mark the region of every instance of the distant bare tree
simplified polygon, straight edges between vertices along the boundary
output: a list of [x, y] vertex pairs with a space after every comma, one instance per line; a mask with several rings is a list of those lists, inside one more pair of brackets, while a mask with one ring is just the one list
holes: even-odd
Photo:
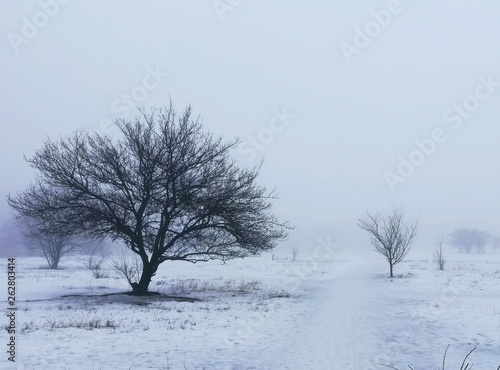
[[393, 208], [390, 213], [383, 215], [381, 213], [373, 214], [367, 211], [366, 216], [358, 220], [358, 226], [370, 234], [370, 241], [375, 251], [386, 258], [390, 267], [390, 277], [393, 277], [393, 270], [394, 266], [403, 261], [410, 250], [416, 237], [417, 227], [418, 221], [409, 222], [404, 220], [404, 211], [400, 208]]
[[81, 247], [82, 243], [75, 235], [54, 230], [50, 228], [50, 224], [40, 219], [24, 218], [20, 220], [23, 222], [23, 229], [24, 243], [27, 250], [30, 254], [44, 257], [50, 269], [57, 269], [62, 258], [67, 255], [76, 251]]
[[434, 261], [436, 264], [439, 270], [444, 270], [445, 262], [445, 260], [443, 250], [444, 236], [440, 236], [436, 242], [436, 248], [434, 252]]
[[484, 253], [487, 244], [491, 237], [488, 232], [475, 229], [459, 228], [453, 231], [449, 236], [451, 244], [457, 248], [461, 253], [470, 253], [474, 251], [478, 253]]
[[291, 248], [292, 260], [295, 261], [296, 261], [296, 256], [298, 255], [299, 251], [297, 247], [295, 246]]

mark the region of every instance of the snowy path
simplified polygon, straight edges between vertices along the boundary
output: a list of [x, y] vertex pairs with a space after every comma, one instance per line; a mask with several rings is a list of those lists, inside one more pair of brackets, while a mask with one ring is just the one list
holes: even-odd
[[[240, 363], [252, 364], [253, 367], [233, 365], [230, 369], [294, 369], [298, 370], [361, 369], [365, 370], [376, 369], [375, 364], [383, 359], [374, 344], [377, 339], [376, 334], [372, 332], [374, 319], [372, 305], [377, 304], [376, 290], [370, 288], [373, 283], [373, 271], [368, 260], [362, 260], [339, 267], [333, 278], [326, 280], [304, 280], [301, 287], [307, 298], [302, 310], [290, 317], [279, 318], [263, 336], [267, 337], [262, 343], [274, 343], [273, 347], [259, 348], [258, 339], [254, 345], [253, 350], [244, 347], [235, 350], [235, 358], [240, 358]], [[270, 340], [269, 336], [276, 336], [275, 340]]]
[[[437, 288], [440, 282], [412, 275], [402, 278], [388, 279], [386, 273], [387, 267], [384, 259], [374, 259], [369, 255], [361, 254], [342, 264], [336, 264], [332, 273], [327, 279], [304, 279], [300, 289], [304, 295], [298, 302], [293, 302], [286, 317], [277, 317], [253, 342], [234, 349], [232, 366], [223, 370], [263, 370], [268, 369], [319, 370], [379, 370], [387, 368], [381, 364], [403, 369], [410, 365], [416, 369], [437, 368], [441, 362], [443, 352], [448, 344], [452, 345], [448, 362], [451, 368], [458, 368], [463, 356], [483, 340], [486, 351], [493, 351], [494, 333], [484, 340], [478, 329], [469, 336], [474, 340], [469, 343], [463, 334], [461, 314], [447, 315], [453, 308], [455, 300], [461, 300], [461, 295], [443, 298], [443, 292], [450, 294], [450, 289]], [[483, 369], [497, 368], [498, 360], [488, 353], [477, 358], [485, 365], [491, 360], [491, 366]], [[426, 314], [426, 307], [435, 308], [437, 303], [443, 310], [442, 315]], [[459, 324], [450, 327], [445, 323], [455, 316]], [[408, 271], [409, 266], [405, 266], [401, 271]]]
[[304, 322], [297, 326], [297, 336], [299, 340], [296, 364], [301, 369], [366, 369], [370, 369], [374, 363], [376, 352], [376, 348], [365, 348], [374, 343], [373, 324], [369, 315], [374, 313], [369, 308], [375, 301], [375, 290], [370, 288], [370, 273], [367, 269], [368, 264], [365, 260], [358, 263], [349, 265], [349, 269], [341, 273], [333, 279], [320, 282], [305, 282], [318, 295], [310, 303], [310, 317]]

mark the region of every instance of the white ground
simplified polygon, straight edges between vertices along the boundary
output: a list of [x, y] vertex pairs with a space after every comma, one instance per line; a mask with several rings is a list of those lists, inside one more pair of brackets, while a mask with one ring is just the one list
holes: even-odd
[[[13, 367], [1, 350], [0, 369], [55, 370], [169, 369], [178, 370], [295, 369], [302, 370], [389, 369], [378, 362], [401, 369], [440, 370], [444, 349], [449, 345], [446, 370], [459, 369], [463, 358], [472, 348], [478, 347], [469, 358], [475, 370], [496, 370], [500, 363], [500, 254], [450, 255], [445, 271], [437, 271], [431, 260], [409, 256], [407, 261], [396, 267], [397, 278], [388, 279], [384, 260], [373, 252], [351, 254], [336, 251], [311, 258], [299, 254], [296, 261], [271, 259], [271, 255], [221, 264], [217, 262], [193, 265], [178, 262], [164, 264], [150, 287], [163, 293], [199, 298], [200, 302], [184, 302], [103, 294], [127, 290], [127, 284], [110, 273], [110, 278], [96, 279], [75, 260], [62, 262], [62, 270], [54, 271], [40, 268], [44, 261], [36, 258], [18, 258], [17, 362]], [[0, 262], [2, 305], [6, 307], [5, 259]], [[2, 317], [1, 348], [7, 348], [6, 318]]]

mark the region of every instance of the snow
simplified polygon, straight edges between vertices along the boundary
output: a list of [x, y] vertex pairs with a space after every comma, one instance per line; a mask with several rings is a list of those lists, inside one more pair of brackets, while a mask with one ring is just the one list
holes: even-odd
[[[150, 289], [174, 296], [196, 298], [200, 301], [179, 301], [158, 296], [136, 297], [114, 294], [128, 289], [126, 282], [110, 271], [109, 278], [97, 279], [75, 259], [63, 261], [61, 270], [44, 270], [42, 258], [17, 258], [17, 360], [15, 365], [8, 362], [5, 353], [0, 360], [0, 369], [101, 370], [124, 369], [219, 369], [223, 370], [264, 369], [388, 369], [383, 364], [400, 369], [440, 369], [444, 351], [449, 344], [446, 369], [459, 369], [465, 354], [477, 347], [469, 359], [477, 370], [496, 370], [500, 363], [500, 258], [499, 254], [471, 255], [450, 254], [444, 271], [437, 271], [430, 255], [410, 256], [395, 269], [397, 277], [388, 279], [386, 262], [374, 252], [350, 253], [339, 250], [325, 258], [314, 258], [299, 254], [296, 261], [272, 258], [268, 255], [229, 262], [224, 265], [216, 261], [194, 265], [180, 262], [164, 263], [154, 279]], [[1, 305], [6, 306], [6, 289], [2, 288]], [[0, 262], [0, 271], [6, 271], [7, 260]], [[0, 322], [5, 335], [6, 319]]]

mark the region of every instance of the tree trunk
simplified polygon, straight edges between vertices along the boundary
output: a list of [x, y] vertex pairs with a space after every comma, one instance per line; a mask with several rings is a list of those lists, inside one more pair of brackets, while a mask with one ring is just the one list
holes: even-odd
[[394, 264], [390, 263], [390, 277], [393, 278], [394, 277], [393, 274], [393, 265]]
[[53, 259], [49, 261], [49, 268], [52, 269], [58, 269], [59, 260], [57, 259]]
[[146, 295], [148, 292], [148, 288], [152, 278], [156, 272], [156, 268], [150, 262], [143, 265], [143, 270], [140, 279], [138, 283], [132, 283], [132, 293], [135, 295]]

